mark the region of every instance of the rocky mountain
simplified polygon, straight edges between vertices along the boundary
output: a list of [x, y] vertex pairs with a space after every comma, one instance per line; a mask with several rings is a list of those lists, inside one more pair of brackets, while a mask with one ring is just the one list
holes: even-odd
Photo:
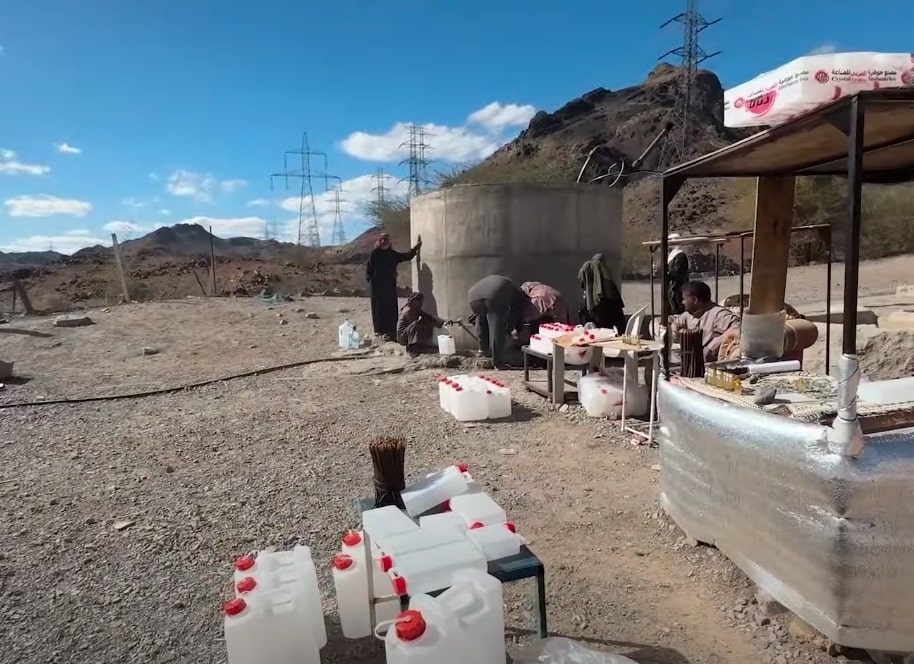
[[47, 265], [56, 261], [64, 256], [56, 251], [42, 251], [40, 252], [12, 252], [8, 253], [0, 252], [0, 268], [37, 267]]
[[[566, 104], [554, 112], [539, 111], [519, 136], [479, 164], [451, 178], [449, 183], [486, 183], [520, 181], [575, 181], [592, 150], [596, 149], [582, 179], [586, 181], [604, 173], [623, 160], [628, 165], [639, 156], [670, 120], [680, 91], [680, 69], [664, 63], [656, 66], [641, 83], [615, 91], [597, 88]], [[751, 219], [744, 204], [746, 195], [737, 181], [705, 181], [687, 182], [671, 206], [671, 222], [678, 231], [699, 232], [751, 227]], [[662, 142], [641, 167], [644, 172], [620, 180], [618, 186], [625, 187], [626, 271], [633, 275], [645, 273], [647, 258], [640, 242], [658, 237], [659, 215], [659, 183], [656, 175], [663, 148]], [[723, 87], [714, 72], [702, 70], [696, 76], [692, 87], [697, 113], [689, 123], [686, 159], [715, 150], [745, 137], [750, 132], [726, 128], [723, 124]]]

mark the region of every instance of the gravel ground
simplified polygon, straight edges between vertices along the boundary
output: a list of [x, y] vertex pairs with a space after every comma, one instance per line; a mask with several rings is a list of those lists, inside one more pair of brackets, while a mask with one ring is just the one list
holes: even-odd
[[[522, 389], [518, 373], [504, 374], [515, 395], [515, 417], [504, 422], [463, 426], [439, 412], [433, 371], [370, 375], [363, 372], [403, 366], [402, 356], [384, 354], [375, 357], [317, 364], [166, 395], [126, 400], [0, 410], [0, 501], [6, 514], [0, 529], [0, 662], [156, 663], [225, 661], [219, 607], [230, 591], [231, 560], [252, 549], [303, 542], [312, 546], [318, 562], [331, 641], [324, 662], [383, 663], [378, 641], [347, 642], [339, 635], [327, 566], [341, 532], [356, 524], [348, 509], [352, 497], [369, 492], [371, 467], [366, 444], [377, 434], [402, 434], [409, 440], [407, 471], [412, 476], [461, 460], [506, 509], [547, 567], [550, 631], [628, 655], [641, 664], [704, 664], [831, 661], [816, 637], [782, 617], [761, 616], [746, 578], [713, 549], [692, 545], [658, 510], [658, 454], [617, 434], [611, 422], [590, 420], [575, 406], [558, 412]], [[0, 392], [6, 402], [52, 397], [75, 397], [178, 384], [291, 361], [333, 355], [337, 322], [345, 315], [366, 327], [365, 301], [318, 298], [271, 308], [250, 300], [192, 301], [91, 310], [94, 327], [55, 329], [48, 318], [15, 322], [3, 327], [53, 335], [0, 334], [0, 356], [16, 359], [17, 372], [31, 379]], [[533, 637], [532, 586], [522, 583], [506, 588], [510, 648], [520, 648]]]

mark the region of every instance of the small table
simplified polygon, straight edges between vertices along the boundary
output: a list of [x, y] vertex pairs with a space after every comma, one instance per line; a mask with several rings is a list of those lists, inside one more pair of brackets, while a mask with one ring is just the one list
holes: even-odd
[[[594, 367], [599, 367], [599, 359], [596, 364], [592, 358], [588, 364], [580, 365], [566, 365], [564, 358], [565, 348], [557, 344], [553, 344], [553, 354], [547, 354], [532, 349], [528, 346], [522, 346], [524, 361], [523, 368], [524, 384], [525, 388], [546, 398], [556, 405], [564, 404], [571, 395], [564, 389], [566, 385], [577, 386], [566, 378], [565, 373], [567, 366], [571, 366], [585, 375]], [[545, 361], [547, 375], [545, 388], [540, 385], [538, 381], [530, 381], [530, 373], [529, 360], [531, 356]]]
[[[526, 545], [522, 545], [519, 553], [513, 556], [494, 560], [488, 562], [488, 573], [504, 584], [535, 577], [536, 583], [536, 617], [538, 634], [539, 638], [548, 638], [545, 578], [545, 568], [543, 564], [538, 558]], [[373, 508], [374, 501], [366, 498], [354, 500], [353, 511], [360, 519], [363, 511]], [[405, 604], [409, 597], [403, 596], [401, 600], [401, 606]], [[445, 589], [428, 594], [437, 595]], [[366, 544], [371, 545], [366, 534], [365, 538]], [[437, 511], [433, 509], [427, 513], [431, 514]]]
[[[627, 365], [623, 363], [622, 410], [620, 421], [620, 431], [629, 433], [646, 439], [648, 445], [652, 445], [655, 425], [657, 421], [657, 406], [656, 401], [660, 370], [660, 351], [663, 347], [657, 342], [645, 340], [641, 346], [634, 346], [620, 340], [611, 340], [592, 346], [594, 353], [593, 361], [601, 365], [607, 358], [622, 358], [624, 363], [625, 356], [634, 356], [638, 367], [644, 365], [646, 382], [651, 379], [647, 386], [650, 391], [647, 433], [626, 425], [626, 400], [628, 383], [630, 379]], [[638, 376], [637, 371], [633, 378], [637, 384]]]

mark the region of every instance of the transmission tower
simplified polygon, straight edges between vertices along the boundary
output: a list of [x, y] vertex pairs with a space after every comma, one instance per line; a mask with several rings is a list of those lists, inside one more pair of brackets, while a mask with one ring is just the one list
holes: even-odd
[[[331, 245], [343, 245], [347, 243], [346, 239], [342, 216], [342, 203], [345, 202], [342, 196], [342, 180], [339, 176], [327, 175], [325, 181], [325, 188], [328, 192], [332, 191], [333, 195], [334, 211], [334, 216], [331, 237]], [[331, 187], [329, 183], [331, 179], [335, 180], [335, 185]]]
[[277, 227], [277, 223], [274, 221], [265, 221], [264, 226], [264, 240], [268, 241], [278, 239], [280, 234]]
[[[287, 150], [284, 154], [284, 167], [282, 172], [271, 174], [271, 190], [273, 186], [274, 178], [279, 177], [283, 178], [288, 189], [290, 179], [299, 179], [301, 184], [300, 189], [299, 214], [296, 244], [300, 245], [305, 244], [315, 247], [321, 246], [319, 228], [313, 186], [313, 177], [326, 177], [327, 161], [327, 155], [322, 152], [315, 152], [310, 149], [307, 133], [303, 131], [300, 150]], [[324, 171], [315, 171], [312, 167], [311, 159], [315, 157], [323, 158]], [[296, 158], [300, 162], [299, 169], [289, 169], [289, 156]]]
[[672, 55], [680, 59], [679, 87], [674, 107], [668, 120], [673, 123], [673, 128], [665, 141], [659, 157], [661, 167], [666, 167], [683, 161], [689, 152], [691, 123], [698, 114], [694, 86], [697, 72], [700, 64], [721, 52], [707, 53], [699, 44], [699, 34], [706, 28], [719, 22], [720, 18], [710, 21], [706, 20], [698, 11], [698, 0], [686, 0], [686, 10], [661, 25], [661, 30], [674, 23], [683, 24], [683, 41], [682, 45], [663, 54], [658, 60], [664, 60]]
[[425, 186], [430, 183], [426, 175], [427, 168], [430, 162], [427, 158], [427, 152], [433, 148], [425, 142], [429, 135], [422, 126], [411, 124], [408, 128], [408, 140], [399, 146], [408, 149], [408, 157], [399, 163], [402, 165], [407, 163], [409, 171], [409, 175], [401, 181], [406, 180], [408, 184], [408, 197], [418, 195]]
[[387, 194], [389, 190], [385, 183], [386, 183], [389, 178], [382, 168], [378, 168], [372, 178], [375, 184], [370, 190], [376, 194], [375, 202], [378, 206], [383, 205], [386, 201]]

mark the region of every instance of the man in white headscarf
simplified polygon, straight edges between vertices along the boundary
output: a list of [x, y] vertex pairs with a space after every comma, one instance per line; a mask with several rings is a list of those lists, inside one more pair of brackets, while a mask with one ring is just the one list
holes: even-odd
[[[688, 257], [679, 244], [672, 246], [667, 257], [667, 272], [666, 295], [669, 302], [671, 314], [677, 315], [684, 312], [682, 287], [689, 282], [690, 273]], [[681, 238], [680, 234], [672, 233], [667, 237], [671, 243]]]

